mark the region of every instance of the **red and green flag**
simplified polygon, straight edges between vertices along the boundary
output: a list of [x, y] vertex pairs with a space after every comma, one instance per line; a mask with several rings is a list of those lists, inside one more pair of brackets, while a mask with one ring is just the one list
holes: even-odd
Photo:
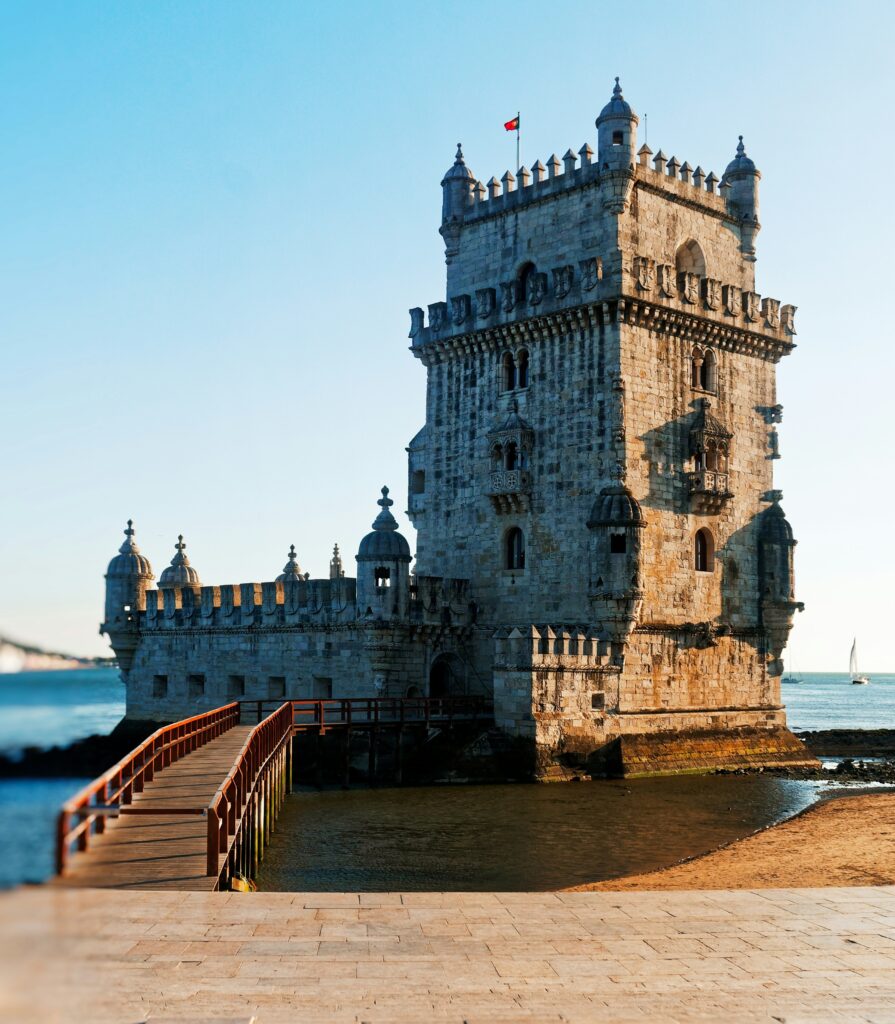
[[505, 130], [510, 131], [518, 131], [520, 126], [520, 116], [517, 114], [514, 118], [504, 123]]

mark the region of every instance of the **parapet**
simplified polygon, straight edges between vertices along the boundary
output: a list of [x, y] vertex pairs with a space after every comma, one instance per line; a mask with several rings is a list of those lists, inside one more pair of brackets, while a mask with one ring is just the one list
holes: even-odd
[[411, 577], [410, 592], [410, 620], [415, 623], [436, 626], [440, 628], [447, 625], [460, 627], [474, 625], [477, 619], [478, 611], [477, 604], [470, 598], [470, 584], [468, 579], [416, 575]]
[[610, 640], [600, 636], [593, 629], [528, 625], [523, 627], [505, 627], [494, 633], [494, 668], [512, 671], [563, 670], [597, 670], [617, 672], [619, 667], [613, 662], [613, 646]]
[[267, 627], [308, 623], [325, 624], [354, 621], [357, 615], [355, 578], [330, 579], [206, 586], [200, 588], [176, 587], [146, 592], [145, 607], [139, 610], [139, 627], [141, 631], [187, 628], [192, 629]]

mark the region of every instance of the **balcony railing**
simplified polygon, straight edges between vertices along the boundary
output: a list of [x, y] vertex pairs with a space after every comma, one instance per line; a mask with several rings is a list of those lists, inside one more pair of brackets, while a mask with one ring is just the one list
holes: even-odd
[[715, 470], [701, 469], [689, 474], [689, 489], [691, 494], [707, 494], [722, 497], [732, 496], [729, 490], [729, 473]]
[[531, 489], [531, 482], [530, 471], [523, 469], [510, 470], [500, 469], [491, 472], [489, 494], [494, 495], [502, 495], [525, 494], [529, 493]]

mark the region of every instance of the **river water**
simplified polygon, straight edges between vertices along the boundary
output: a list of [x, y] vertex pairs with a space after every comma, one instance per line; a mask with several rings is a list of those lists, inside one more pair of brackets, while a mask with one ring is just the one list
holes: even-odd
[[[263, 888], [353, 889], [550, 888], [653, 868], [714, 847], [798, 812], [816, 799], [820, 784], [757, 776], [716, 776], [538, 786], [439, 787], [297, 793], [288, 801], [260, 880]], [[48, 746], [110, 731], [124, 713], [124, 688], [115, 670], [80, 670], [0, 676], [0, 751], [10, 754], [27, 746]], [[51, 872], [54, 820], [59, 804], [86, 781], [68, 778], [48, 780], [0, 780], [0, 814], [14, 816], [16, 829], [0, 828], [0, 886], [45, 879]], [[842, 673], [804, 673], [802, 683], [782, 687], [790, 724], [795, 729], [895, 727], [895, 675], [875, 675], [869, 687], [852, 687]]]

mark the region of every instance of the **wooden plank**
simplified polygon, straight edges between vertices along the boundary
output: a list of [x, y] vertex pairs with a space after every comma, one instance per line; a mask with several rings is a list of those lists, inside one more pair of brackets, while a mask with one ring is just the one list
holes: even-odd
[[207, 819], [198, 815], [152, 816], [152, 808], [193, 808], [207, 805], [232, 767], [253, 727], [247, 725], [233, 727], [224, 734], [159, 772], [141, 793], [135, 794], [132, 807], [140, 812], [106, 820], [104, 834], [91, 836], [89, 851], [73, 855], [64, 876], [55, 878], [51, 884], [63, 886], [136, 889], [213, 889], [217, 879], [206, 875]]

